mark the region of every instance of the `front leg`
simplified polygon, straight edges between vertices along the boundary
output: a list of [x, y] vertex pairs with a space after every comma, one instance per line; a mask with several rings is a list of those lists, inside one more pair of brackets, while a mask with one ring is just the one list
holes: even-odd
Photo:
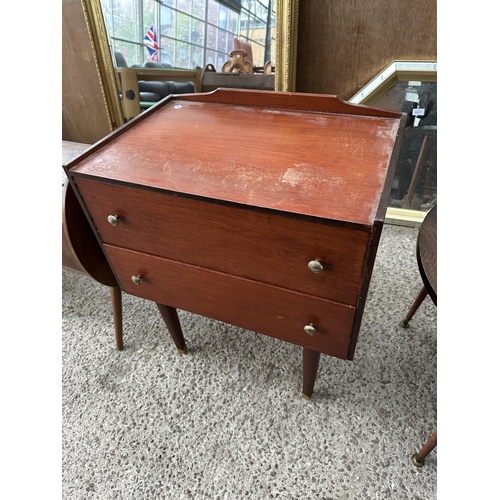
[[304, 347], [303, 350], [303, 392], [302, 396], [307, 400], [311, 399], [318, 369], [320, 357], [321, 353]]
[[123, 329], [122, 298], [122, 294], [121, 289], [117, 286], [113, 286], [115, 287], [111, 287], [111, 294], [113, 315], [115, 331], [115, 337], [116, 347], [119, 351], [123, 350]]
[[176, 309], [173, 307], [157, 303], [156, 304], [160, 312], [172, 338], [179, 352], [183, 354], [187, 353], [187, 348], [181, 327], [177, 313]]

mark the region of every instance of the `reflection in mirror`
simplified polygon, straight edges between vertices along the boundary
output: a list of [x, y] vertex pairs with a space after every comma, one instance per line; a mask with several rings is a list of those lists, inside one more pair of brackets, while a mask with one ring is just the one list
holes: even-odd
[[[293, 92], [295, 89], [299, 0], [242, 0], [237, 19], [230, 11], [230, 3], [237, 4], [240, 0], [109, 0], [81, 0], [86, 20], [107, 111], [113, 129], [137, 115], [152, 102], [158, 102], [158, 97], [155, 92], [149, 101], [143, 101], [138, 84], [140, 79], [157, 80], [194, 81], [194, 92], [205, 92], [221, 86]], [[255, 48], [254, 65], [261, 61], [268, 60], [262, 69], [262, 73], [246, 74], [217, 73], [215, 67], [206, 60], [230, 60], [223, 53], [229, 49], [230, 35], [239, 34], [240, 49]], [[182, 69], [166, 69], [161, 64], [179, 64], [179, 58], [199, 68], [202, 53], [201, 65], [205, 65], [204, 70]], [[161, 22], [161, 10], [173, 13], [164, 26]], [[172, 58], [170, 63], [160, 61], [163, 53]], [[189, 20], [189, 31], [178, 25]], [[213, 77], [212, 88], [203, 76]], [[264, 31], [263, 22], [267, 11], [267, 23]], [[239, 75], [243, 75], [239, 82], [232, 81]], [[160, 45], [164, 40], [168, 42], [165, 46]], [[225, 75], [225, 83], [219, 80]], [[227, 35], [219, 35], [224, 30]], [[207, 43], [212, 39], [212, 47]], [[237, 31], [233, 33], [236, 22]], [[165, 74], [160, 79], [160, 72]]]
[[407, 113], [408, 117], [389, 201], [386, 220], [403, 223], [421, 223], [429, 210], [437, 204], [437, 63], [433, 61], [394, 61], [385, 68], [349, 101], [356, 103], [365, 104]]
[[256, 68], [263, 67], [268, 60], [274, 66], [276, 57], [276, 0], [101, 0], [101, 4], [110, 46], [116, 67], [142, 67], [172, 69], [204, 69], [209, 63], [220, 72], [239, 40]]
[[399, 81], [373, 104], [378, 107], [402, 111], [408, 114], [408, 120], [396, 169], [395, 178], [390, 196], [389, 206], [393, 207], [426, 212], [437, 204], [437, 82], [413, 81]]

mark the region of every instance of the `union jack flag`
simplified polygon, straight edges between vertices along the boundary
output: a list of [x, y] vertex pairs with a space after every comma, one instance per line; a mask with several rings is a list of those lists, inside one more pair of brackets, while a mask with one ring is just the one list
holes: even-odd
[[144, 39], [144, 43], [148, 50], [152, 61], [157, 62], [159, 61], [159, 57], [158, 44], [156, 34], [156, 30], [154, 22], [149, 29]]

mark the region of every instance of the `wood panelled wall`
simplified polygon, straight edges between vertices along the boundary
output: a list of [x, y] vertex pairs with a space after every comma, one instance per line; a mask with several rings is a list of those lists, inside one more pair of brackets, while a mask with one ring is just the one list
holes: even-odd
[[437, 60], [437, 0], [299, 0], [299, 13], [296, 90], [300, 92], [326, 93], [335, 94], [344, 99], [349, 99], [387, 65], [394, 60]]
[[112, 128], [109, 122], [91, 43], [87, 28], [81, 0], [63, 0], [62, 5], [62, 139], [65, 140], [92, 144], [111, 132]]

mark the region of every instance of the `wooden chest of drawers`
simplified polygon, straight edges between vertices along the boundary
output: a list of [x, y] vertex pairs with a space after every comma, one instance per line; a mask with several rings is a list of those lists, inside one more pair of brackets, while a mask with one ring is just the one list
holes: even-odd
[[347, 360], [353, 357], [404, 125], [404, 115], [390, 111], [349, 104], [332, 96], [221, 89], [211, 93], [172, 96], [118, 129], [65, 167], [123, 291], [158, 303], [179, 349], [185, 344], [180, 329], [176, 324], [175, 308], [187, 310], [296, 344], [304, 349], [304, 396], [311, 395], [321, 352]]

